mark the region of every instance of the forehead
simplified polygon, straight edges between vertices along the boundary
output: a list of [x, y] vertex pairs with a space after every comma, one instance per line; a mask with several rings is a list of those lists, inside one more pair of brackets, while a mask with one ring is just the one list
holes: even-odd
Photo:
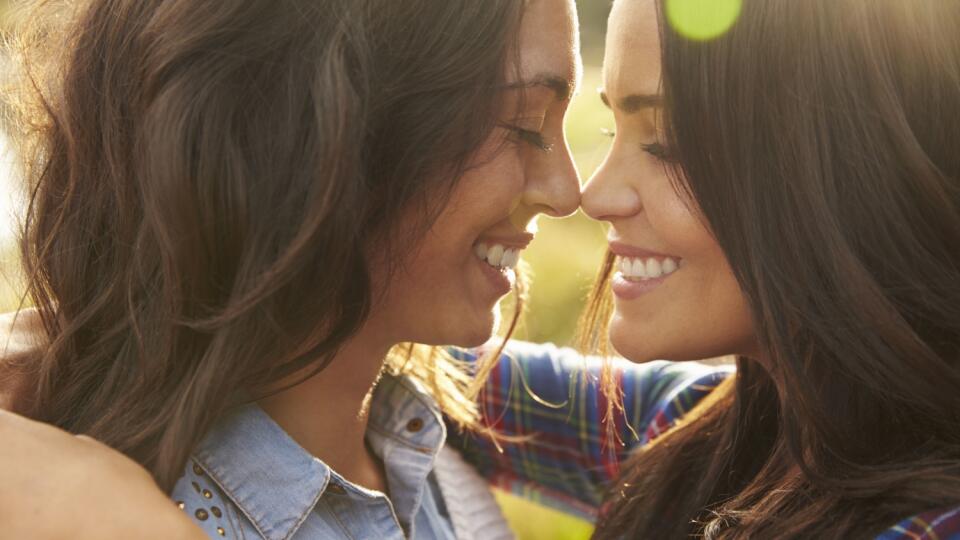
[[[577, 81], [580, 68], [579, 61], [579, 47], [576, 10], [573, 0], [528, 0], [526, 4], [519, 35], [520, 59], [521, 66], [519, 76], [524, 80], [530, 80], [545, 74], [556, 76], [566, 80], [573, 84]], [[515, 79], [517, 75], [511, 73], [510, 78]]]
[[609, 19], [604, 62], [604, 85], [606, 93], [613, 98], [634, 94], [658, 94], [660, 89], [660, 72], [661, 68], [659, 26], [657, 18], [656, 0], [615, 0]]

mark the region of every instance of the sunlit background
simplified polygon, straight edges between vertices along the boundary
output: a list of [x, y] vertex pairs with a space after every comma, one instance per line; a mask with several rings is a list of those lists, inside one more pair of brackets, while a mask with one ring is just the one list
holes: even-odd
[[[540, 232], [524, 256], [533, 276], [526, 316], [517, 334], [522, 339], [568, 344], [572, 340], [577, 317], [604, 252], [604, 232], [598, 225], [579, 214], [562, 220], [541, 218]], [[609, 0], [578, 0], [580, 14], [585, 72], [579, 95], [575, 97], [568, 115], [567, 134], [583, 179], [587, 179], [601, 162], [610, 140], [601, 133], [602, 128], [612, 128], [612, 117], [602, 105], [595, 90], [601, 85], [600, 74], [604, 31], [610, 4]], [[10, 173], [10, 146], [4, 133], [0, 129], [0, 312], [15, 309], [20, 299], [21, 291], [15, 236], [17, 217], [23, 205], [20, 187]], [[581, 539], [589, 536], [590, 528], [586, 523], [535, 507], [528, 503], [501, 494], [499, 498], [520, 539]], [[6, 28], [9, 0], [0, 0], [0, 29]], [[0, 56], [0, 83], [4, 80], [7, 61]]]

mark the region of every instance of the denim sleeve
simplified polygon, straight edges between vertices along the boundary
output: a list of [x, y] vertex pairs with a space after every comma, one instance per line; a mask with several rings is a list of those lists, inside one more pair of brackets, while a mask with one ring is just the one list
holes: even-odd
[[[600, 504], [605, 490], [620, 473], [619, 465], [633, 450], [646, 442], [687, 411], [729, 374], [729, 370], [693, 363], [674, 363], [662, 361], [634, 364], [621, 359], [611, 361], [612, 374], [623, 389], [623, 413], [615, 415], [614, 426], [615, 440], [609, 440], [603, 422], [608, 401], [599, 388], [602, 360], [553, 346], [518, 342], [510, 344], [492, 372], [480, 400], [484, 423], [504, 437], [521, 441], [496, 443], [483, 435], [451, 432], [449, 441], [470, 462], [495, 485], [570, 513], [592, 518]], [[462, 359], [475, 360], [477, 353], [460, 353]]]

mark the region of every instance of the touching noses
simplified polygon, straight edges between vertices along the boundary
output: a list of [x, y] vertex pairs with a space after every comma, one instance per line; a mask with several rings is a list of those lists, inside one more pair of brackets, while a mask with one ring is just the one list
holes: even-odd
[[618, 218], [631, 216], [643, 209], [639, 193], [630, 182], [630, 175], [621, 168], [614, 152], [611, 152], [583, 189], [581, 204], [584, 212], [593, 219], [609, 221]]

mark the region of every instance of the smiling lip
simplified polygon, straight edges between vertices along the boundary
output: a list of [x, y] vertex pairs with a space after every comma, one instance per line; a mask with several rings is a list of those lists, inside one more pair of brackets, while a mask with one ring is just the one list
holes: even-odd
[[[621, 271], [615, 272], [611, 279], [611, 288], [616, 297], [622, 300], [633, 300], [639, 298], [656, 289], [677, 271], [682, 259], [673, 256], [647, 250], [617, 241], [610, 241], [610, 251], [619, 258], [617, 264], [621, 260], [647, 260], [654, 259], [658, 263], [650, 262], [654, 266], [657, 277], [646, 278], [641, 271], [640, 278], [627, 276]], [[662, 265], [671, 264], [671, 269], [660, 275]]]
[[[516, 276], [513, 268], [495, 268], [479, 257], [474, 257], [481, 270], [494, 290], [497, 299], [503, 296], [512, 290]], [[508, 234], [488, 234], [477, 239], [474, 246], [484, 245], [488, 248], [494, 246], [500, 246], [505, 250], [509, 250], [515, 254], [524, 249], [532, 242], [534, 235], [530, 233], [516, 233], [512, 232]]]
[[525, 249], [533, 240], [534, 235], [529, 233], [519, 233], [521, 234], [503, 235], [489, 235], [478, 238], [477, 243], [481, 243], [489, 245], [502, 245], [507, 248], [511, 248], [519, 250]]
[[629, 258], [651, 258], [664, 259], [668, 258], [681, 259], [678, 257], [656, 252], [633, 246], [617, 241], [611, 240], [609, 243], [609, 248], [612, 253], [620, 257]]

